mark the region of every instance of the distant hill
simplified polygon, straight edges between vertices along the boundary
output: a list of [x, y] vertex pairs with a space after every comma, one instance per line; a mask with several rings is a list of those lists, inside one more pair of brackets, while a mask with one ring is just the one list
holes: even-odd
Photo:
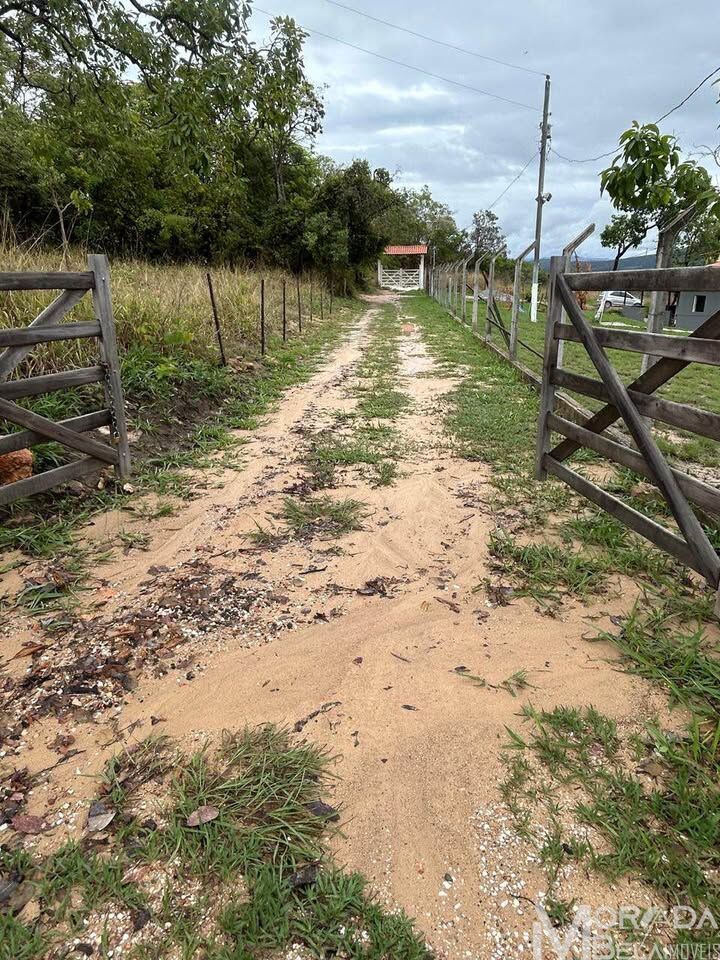
[[[643, 255], [641, 256], [629, 256], [622, 259], [619, 266], [619, 270], [624, 270], [650, 268], [655, 266], [655, 255]], [[589, 264], [593, 272], [612, 270], [614, 259], [589, 259], [581, 258], [582, 264]], [[548, 270], [550, 265], [550, 258], [542, 258], [540, 262], [542, 269]]]

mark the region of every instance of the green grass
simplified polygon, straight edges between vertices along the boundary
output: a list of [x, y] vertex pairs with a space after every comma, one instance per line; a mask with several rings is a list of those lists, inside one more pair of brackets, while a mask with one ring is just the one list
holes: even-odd
[[528, 595], [543, 603], [550, 601], [557, 603], [561, 598], [560, 588], [566, 593], [583, 600], [607, 592], [608, 563], [599, 558], [593, 558], [581, 552], [546, 543], [532, 543], [521, 545], [508, 534], [503, 532], [491, 534], [490, 553], [497, 562], [494, 567], [523, 585], [515, 592], [519, 595]]
[[351, 394], [359, 399], [355, 410], [348, 414], [337, 414], [331, 427], [312, 439], [304, 462], [308, 473], [307, 483], [312, 490], [336, 487], [342, 480], [341, 471], [349, 467], [360, 467], [364, 478], [374, 487], [391, 486], [397, 477], [398, 463], [406, 448], [393, 422], [411, 408], [410, 398], [397, 388], [397, 378], [400, 367], [399, 346], [401, 331], [397, 307], [388, 303], [369, 322], [369, 340], [357, 372], [359, 381]]
[[[720, 379], [712, 366], [696, 363], [690, 365], [657, 391], [658, 396], [720, 413]], [[658, 431], [665, 451], [680, 461], [686, 461], [706, 466], [720, 466], [720, 444], [713, 440], [680, 431], [681, 439], [663, 438], [661, 424]], [[607, 354], [624, 383], [629, 383], [641, 373], [642, 354], [608, 349]], [[571, 371], [598, 379], [597, 372], [581, 344], [566, 342], [563, 366]], [[537, 323], [532, 323], [527, 312], [520, 314], [519, 337], [542, 355], [544, 350], [545, 315], [541, 313]], [[542, 374], [542, 360], [520, 345], [518, 359], [537, 374]], [[605, 315], [604, 324], [623, 322], [631, 330], [645, 330], [645, 325], [621, 317], [617, 314]], [[590, 409], [597, 409], [602, 404], [587, 397], [578, 397], [579, 402]], [[510, 327], [510, 307], [498, 305], [506, 327]], [[492, 338], [496, 345], [505, 347], [500, 331], [493, 327]], [[480, 330], [484, 329], [486, 304], [480, 303]], [[585, 313], [589, 321], [594, 322], [594, 311], [588, 309]], [[687, 332], [677, 330], [674, 335], [685, 336]]]
[[[706, 753], [697, 738], [688, 741], [668, 735], [658, 727], [650, 727], [641, 735], [623, 741], [613, 721], [593, 708], [558, 707], [550, 711], [524, 707], [525, 729], [512, 735], [505, 758], [507, 774], [501, 789], [519, 830], [535, 845], [548, 876], [550, 900], [563, 904], [562, 892], [572, 885], [561, 879], [567, 865], [596, 872], [612, 884], [623, 877], [641, 877], [670, 905], [689, 905], [700, 911], [708, 907], [716, 916], [720, 908], [720, 896], [711, 876], [720, 862], [720, 799], [717, 758]], [[677, 942], [720, 943], [719, 932], [706, 928], [699, 932], [676, 931]], [[568, 815], [585, 829], [582, 840], [567, 830]], [[568, 917], [558, 916], [558, 923], [567, 922]]]
[[302, 538], [318, 535], [337, 537], [352, 531], [361, 529], [363, 519], [366, 515], [366, 504], [351, 498], [333, 500], [329, 495], [305, 500], [297, 500], [286, 498], [281, 516], [294, 536]]
[[389, 425], [367, 424], [353, 418], [350, 422], [350, 433], [340, 430], [342, 422], [337, 422], [335, 427], [329, 429], [313, 439], [305, 460], [312, 488], [321, 489], [336, 486], [338, 482], [338, 469], [349, 467], [366, 467], [365, 475], [373, 485], [382, 486], [393, 482], [397, 472], [397, 460], [401, 457], [403, 448], [397, 432]]
[[[103, 803], [116, 814], [108, 829], [111, 838], [100, 853], [88, 842], [70, 842], [46, 858], [6, 853], [0, 866], [22, 882], [34, 884], [41, 913], [31, 923], [4, 915], [0, 919], [0, 959], [5, 960], [38, 960], [76, 936], [87, 943], [90, 930], [102, 930], [93, 955], [106, 958], [118, 947], [122, 933], [138, 926], [122, 954], [136, 960], [202, 957], [206, 960], [265, 960], [271, 953], [299, 943], [315, 957], [348, 956], [377, 960], [430, 960], [431, 955], [403, 912], [386, 912], [376, 903], [361, 877], [335, 865], [327, 847], [339, 813], [322, 800], [331, 776], [331, 759], [325, 752], [272, 725], [224, 735], [219, 747], [187, 756], [166, 739], [143, 744], [111, 761], [105, 776]], [[163, 809], [150, 820], [140, 811], [148, 788], [163, 796]], [[197, 826], [187, 825], [190, 814], [202, 807], [214, 807], [215, 817]], [[131, 920], [123, 924], [97, 924], [108, 911], [126, 910]]]
[[[239, 441], [229, 431], [252, 428], [290, 386], [308, 380], [329, 348], [340, 338], [349, 317], [359, 308], [355, 305], [339, 310], [324, 323], [305, 327], [302, 337], [286, 342], [272, 341], [272, 355], [251, 374], [239, 374], [206, 361], [179, 354], [175, 357], [152, 353], [147, 349], [131, 349], [123, 358], [123, 375], [127, 399], [133, 414], [147, 431], [147, 424], [161, 426], [178, 419], [176, 410], [187, 410], [187, 424], [179, 423], [169, 447], [136, 457], [132, 496], [111, 482], [106, 489], [79, 494], [58, 490], [0, 509], [0, 557], [4, 551], [18, 550], [32, 558], [53, 558], [78, 555], [77, 534], [82, 525], [97, 514], [111, 508], [138, 507], [143, 493], [154, 492], [160, 496], [187, 499], [196, 495], [197, 477], [191, 477], [186, 470], [237, 468]], [[43, 414], [59, 417], [87, 411], [88, 397], [74, 390], [42, 397]], [[193, 422], [193, 411], [185, 406], [190, 398], [202, 422]]]
[[[496, 495], [489, 504], [498, 522], [489, 544], [495, 570], [544, 606], [558, 607], [568, 595], [584, 600], [607, 590], [609, 578], [619, 574], [637, 581], [640, 595], [632, 612], [618, 623], [617, 631], [599, 635], [620, 650], [622, 668], [653, 682], [667, 694], [669, 705], [683, 706], [672, 733], [650, 719], [621, 734], [610, 719], [591, 706], [540, 710], [524, 707], [525, 729], [510, 729], [503, 794], [517, 832], [535, 846], [547, 876], [547, 911], [558, 926], [571, 920], [575, 905], [571, 883], [564, 880], [566, 866], [598, 874], [609, 882], [641, 876], [661, 903], [705, 905], [720, 913], [720, 895], [713, 879], [720, 865], [720, 675], [717, 640], [712, 630], [714, 597], [686, 569], [627, 530], [620, 523], [551, 480], [541, 485], [532, 480], [537, 398], [506, 363], [495, 356], [433, 301], [417, 296], [411, 306], [433, 354], [462, 383], [447, 399], [445, 426], [455, 454], [491, 464]], [[620, 468], [605, 485], [630, 503], [665, 521], [668, 512], [656, 495], [646, 493], [632, 472]], [[540, 347], [543, 327], [523, 322], [523, 333]], [[700, 390], [691, 397], [676, 391], [674, 399], [717, 405]], [[639, 370], [639, 358], [630, 357], [622, 373], [627, 378]], [[587, 469], [596, 457], [575, 457], [580, 469]], [[704, 930], [702, 938], [711, 943], [718, 934]], [[483, 677], [466, 677], [485, 686]], [[567, 364], [575, 357], [570, 343]]]

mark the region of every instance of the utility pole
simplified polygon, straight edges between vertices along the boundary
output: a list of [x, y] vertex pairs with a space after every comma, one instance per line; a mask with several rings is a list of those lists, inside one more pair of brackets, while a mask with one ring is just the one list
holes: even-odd
[[541, 131], [541, 140], [538, 186], [534, 256], [531, 299], [531, 322], [537, 322], [540, 259], [543, 209], [546, 198], [544, 192], [544, 185], [547, 154], [550, 137], [549, 113], [550, 99], [550, 76], [546, 74], [544, 96], [543, 117]]

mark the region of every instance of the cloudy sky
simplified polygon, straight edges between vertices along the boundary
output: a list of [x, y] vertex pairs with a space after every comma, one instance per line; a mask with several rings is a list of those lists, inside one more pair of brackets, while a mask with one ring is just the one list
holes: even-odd
[[[444, 4], [422, 0], [343, 0], [348, 6], [453, 45], [526, 68], [514, 69], [424, 40], [376, 22], [324, 0], [260, 0], [263, 11], [293, 16], [309, 33], [305, 54], [313, 82], [325, 85], [326, 119], [318, 149], [342, 163], [361, 156], [396, 173], [398, 182], [412, 187], [428, 183], [435, 197], [451, 206], [461, 227], [469, 225], [473, 211], [489, 207], [532, 158], [529, 167], [494, 207], [514, 252], [532, 240], [537, 188], [537, 151], [545, 71], [552, 75], [552, 145], [545, 184], [553, 199], [545, 208], [543, 255], [555, 253], [588, 223], [595, 220], [598, 233], [611, 214], [608, 203], [600, 197], [597, 173], [607, 161], [572, 163], [560, 157], [584, 159], [610, 151], [632, 120], [654, 121], [676, 104], [704, 77], [720, 64], [720, 16], [715, 0], [546, 0], [485, 1], [451, 0]], [[688, 155], [720, 140], [719, 86], [707, 85], [662, 124], [663, 131], [676, 133]], [[318, 35], [322, 33], [497, 96], [501, 101], [387, 61]], [[582, 250], [589, 256], [604, 255], [597, 239], [590, 239]], [[267, 31], [268, 18], [256, 9], [253, 22], [259, 32]]]

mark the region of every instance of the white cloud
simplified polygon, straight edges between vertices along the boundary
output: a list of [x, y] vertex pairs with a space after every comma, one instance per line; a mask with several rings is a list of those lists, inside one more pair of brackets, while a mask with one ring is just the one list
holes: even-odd
[[[314, 82], [327, 85], [325, 129], [317, 148], [342, 162], [364, 155], [372, 165], [400, 171], [398, 180], [405, 185], [429, 184], [435, 196], [455, 210], [460, 224], [469, 224], [473, 212], [490, 204], [528, 161], [537, 145], [543, 77], [507, 68], [404, 34], [318, 0], [285, 0], [272, 12], [292, 14], [300, 24], [462, 83], [537, 106], [535, 113], [436, 80], [315, 35], [307, 40], [307, 63]], [[717, 62], [717, 0], [697, 0], [681, 5], [653, 0], [595, 0], [571, 4], [566, 0], [516, 0], [515, 4], [486, 0], [480, 11], [475, 0], [458, 0], [441, 9], [427, 0], [397, 0], [391, 9], [381, 0], [361, 0], [357, 8], [444, 41], [552, 74], [553, 147], [570, 158], [587, 158], [611, 150], [632, 120], [651, 121], [677, 103]], [[589, 256], [602, 253], [597, 236], [612, 212], [608, 202], [600, 197], [598, 174], [604, 163], [572, 164], [551, 153], [545, 187], [554, 195], [545, 210], [544, 254], [555, 253], [592, 219], [598, 223], [596, 234], [583, 248]], [[718, 87], [707, 87], [663, 124], [664, 131], [676, 133], [689, 154], [699, 144], [718, 143]], [[526, 245], [534, 227], [537, 165], [533, 164], [503, 198], [496, 209], [513, 248]]]

